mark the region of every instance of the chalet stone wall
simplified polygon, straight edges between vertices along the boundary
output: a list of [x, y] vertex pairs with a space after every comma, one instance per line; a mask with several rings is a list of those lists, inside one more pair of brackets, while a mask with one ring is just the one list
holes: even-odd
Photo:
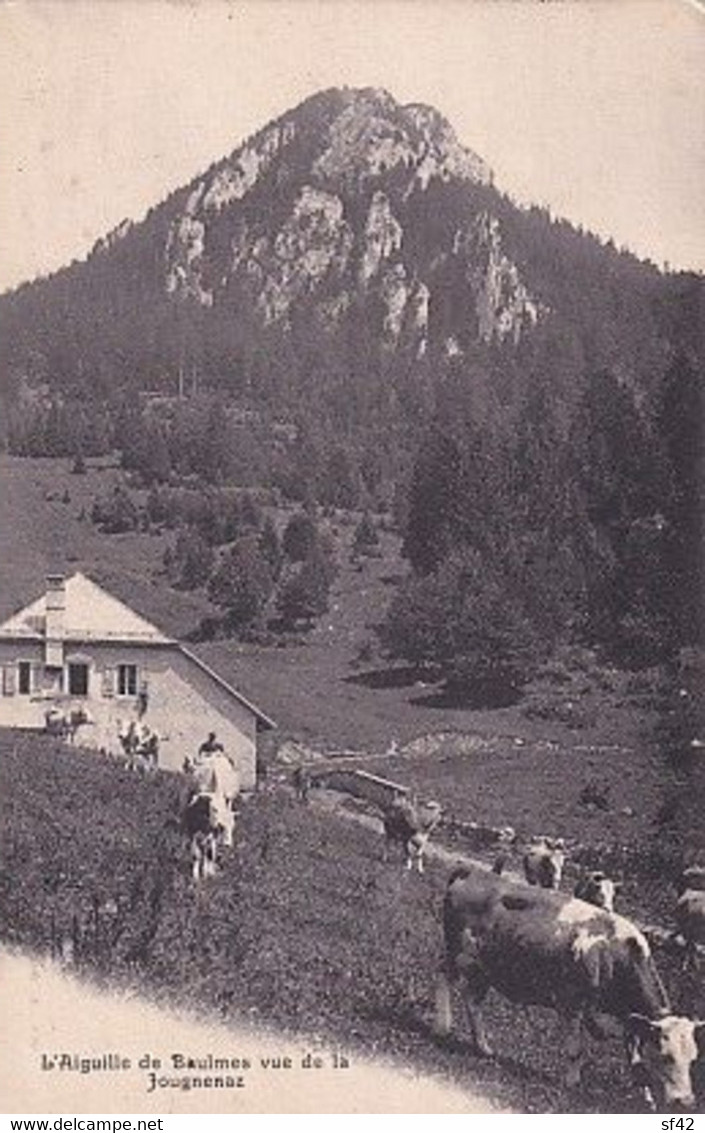
[[[84, 708], [91, 720], [79, 728], [75, 743], [120, 754], [119, 734], [121, 725], [139, 716], [141, 692], [146, 698], [146, 710], [142, 718], [160, 737], [159, 764], [167, 770], [180, 770], [186, 755], [193, 755], [210, 731], [216, 732], [227, 753], [238, 763], [243, 788], [254, 787], [256, 775], [256, 717], [252, 712], [176, 647], [66, 642], [65, 659], [82, 659], [89, 665], [88, 696], [72, 697], [60, 689], [56, 672], [44, 669], [42, 643], [0, 642], [0, 726], [28, 729], [44, 729], [46, 711], [54, 704], [64, 709]], [[137, 666], [138, 696], [118, 696], [117, 667], [124, 664]], [[32, 686], [29, 694], [19, 694], [18, 661], [29, 661], [32, 666]]]

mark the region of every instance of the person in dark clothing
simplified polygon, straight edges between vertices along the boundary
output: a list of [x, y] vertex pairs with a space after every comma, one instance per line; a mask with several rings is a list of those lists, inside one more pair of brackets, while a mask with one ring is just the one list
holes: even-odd
[[219, 752], [224, 752], [224, 746], [217, 740], [216, 733], [210, 732], [208, 736], [207, 740], [202, 743], [198, 751], [199, 756], [210, 755]]

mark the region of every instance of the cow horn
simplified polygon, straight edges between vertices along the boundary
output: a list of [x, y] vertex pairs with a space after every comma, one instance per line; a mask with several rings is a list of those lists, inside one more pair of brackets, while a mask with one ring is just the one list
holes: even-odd
[[650, 1030], [659, 1030], [659, 1025], [658, 1021], [653, 1020], [642, 1014], [638, 1013], [630, 1013], [628, 1017], [629, 1023], [640, 1029], [648, 1028]]

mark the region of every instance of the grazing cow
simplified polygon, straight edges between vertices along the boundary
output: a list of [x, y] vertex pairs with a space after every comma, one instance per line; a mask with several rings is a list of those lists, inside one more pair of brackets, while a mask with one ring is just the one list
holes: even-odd
[[136, 754], [141, 760], [143, 765], [146, 770], [152, 770], [156, 769], [158, 765], [159, 743], [159, 735], [151, 728], [146, 723], [142, 722], [137, 729], [137, 739]]
[[474, 1043], [481, 1054], [492, 1055], [478, 1008], [492, 987], [516, 1004], [548, 1006], [563, 1014], [571, 1028], [565, 1049], [570, 1061], [567, 1078], [568, 1086], [576, 1086], [580, 1078], [581, 1030], [583, 1021], [595, 1031], [599, 1014], [611, 1015], [624, 1025], [628, 1060], [647, 1105], [653, 1109], [657, 1090], [666, 1106], [694, 1107], [690, 1069], [697, 1056], [696, 1030], [705, 1024], [674, 1015], [644, 936], [629, 920], [569, 896], [510, 882], [489, 872], [460, 868], [450, 878], [444, 903], [445, 960], [436, 990], [436, 1031], [446, 1036], [452, 1028], [452, 987], [463, 982]]
[[557, 839], [541, 836], [532, 839], [523, 857], [523, 866], [526, 879], [529, 885], [536, 886], [547, 889], [559, 889], [565, 861], [564, 843], [563, 839]]
[[292, 776], [292, 781], [296, 797], [301, 802], [307, 803], [313, 782], [310, 770], [300, 764], [294, 770]]
[[233, 842], [234, 814], [222, 795], [214, 792], [198, 791], [188, 800], [183, 817], [183, 825], [189, 841], [191, 855], [193, 880], [197, 881], [215, 874], [218, 841], [222, 839], [223, 844], [231, 846]]
[[480, 851], [499, 846], [508, 859], [510, 852], [517, 840], [517, 836], [513, 827], [507, 826], [499, 828], [469, 821], [461, 821], [449, 819], [448, 824], [450, 830], [455, 832], [462, 837], [464, 849]]
[[134, 719], [127, 722], [121, 720], [118, 724], [118, 739], [130, 767], [134, 767], [134, 757], [137, 747], [138, 740], [137, 727]]
[[685, 942], [684, 970], [690, 968], [697, 970], [699, 965], [698, 944], [705, 944], [705, 866], [690, 866], [683, 871], [677, 883], [678, 897], [675, 912], [677, 927]]
[[[231, 815], [240, 789], [240, 780], [239, 775], [233, 763], [225, 753], [219, 751], [213, 754], [198, 756], [195, 761], [185, 760], [184, 767], [191, 780], [194, 794], [205, 794], [220, 798]], [[223, 827], [223, 841], [226, 846], [232, 845], [232, 825], [227, 823]]]
[[432, 801], [421, 806], [405, 797], [397, 796], [384, 814], [383, 819], [385, 840], [383, 851], [383, 857], [386, 862], [391, 843], [395, 842], [401, 844], [405, 851], [407, 869], [411, 871], [415, 860], [419, 874], [424, 872], [423, 858], [426, 851], [431, 833], [439, 823], [442, 813], [440, 805]]
[[144, 722], [138, 724], [134, 719], [127, 722], [121, 722], [118, 727], [118, 738], [126, 758], [126, 766], [129, 770], [144, 772], [156, 769], [158, 764], [159, 736]]
[[614, 912], [614, 899], [619, 886], [602, 871], [589, 871], [577, 882], [574, 891], [574, 896], [588, 903], [605, 910], [610, 913]]

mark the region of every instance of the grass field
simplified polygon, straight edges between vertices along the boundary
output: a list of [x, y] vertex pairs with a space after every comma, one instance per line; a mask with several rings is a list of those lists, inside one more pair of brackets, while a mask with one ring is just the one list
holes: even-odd
[[[420, 1070], [445, 1076], [499, 1105], [525, 1112], [633, 1112], [640, 1104], [625, 1075], [620, 1042], [589, 1043], [587, 1085], [569, 1095], [562, 1085], [561, 1030], [551, 1011], [515, 1009], [493, 995], [487, 1013], [499, 1056], [481, 1061], [469, 1049], [460, 1014], [460, 1041], [441, 1047], [431, 1037], [432, 988], [441, 948], [439, 914], [448, 868], [434, 860], [424, 876], [408, 875], [397, 862], [381, 863], [379, 840], [339, 812], [296, 804], [288, 787], [278, 785], [242, 803], [235, 847], [217, 878], [197, 894], [189, 877], [186, 850], [175, 824], [180, 779], [163, 773], [147, 783], [112, 761], [87, 752], [63, 748], [48, 739], [0, 732], [0, 784], [4, 799], [1, 892], [5, 940], [19, 946], [66, 952], [69, 940], [78, 969], [103, 972], [184, 1006], [197, 1006], [234, 1025], [246, 1019], [293, 1034], [316, 1036], [353, 1054], [384, 1055]], [[678, 1008], [703, 1013], [705, 1001], [694, 981], [681, 981], [666, 958], [662, 965]]]

